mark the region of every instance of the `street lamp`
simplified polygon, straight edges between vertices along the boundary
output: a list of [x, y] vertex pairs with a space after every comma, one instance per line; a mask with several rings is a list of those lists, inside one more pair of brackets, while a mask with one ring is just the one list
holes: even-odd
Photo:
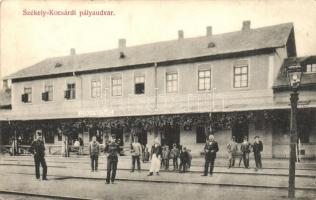
[[290, 133], [290, 148], [289, 169], [289, 178], [288, 197], [290, 198], [294, 198], [295, 196], [295, 172], [296, 152], [297, 130], [297, 104], [299, 99], [298, 96], [299, 95], [298, 90], [301, 81], [302, 73], [302, 68], [299, 63], [294, 63], [294, 64], [288, 67], [287, 69], [287, 73], [292, 91], [290, 99], [291, 103], [291, 112]]

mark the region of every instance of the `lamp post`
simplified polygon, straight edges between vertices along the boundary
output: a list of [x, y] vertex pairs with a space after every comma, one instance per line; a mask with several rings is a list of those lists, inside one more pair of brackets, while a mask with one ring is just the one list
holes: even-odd
[[290, 148], [289, 169], [289, 176], [288, 197], [290, 198], [294, 198], [295, 196], [295, 171], [296, 153], [297, 131], [297, 104], [299, 99], [298, 96], [299, 95], [298, 90], [301, 80], [302, 73], [302, 69], [300, 65], [298, 63], [294, 63], [296, 64], [290, 66], [287, 68], [287, 72], [290, 84], [292, 91], [290, 99], [291, 103], [291, 111], [290, 132]]

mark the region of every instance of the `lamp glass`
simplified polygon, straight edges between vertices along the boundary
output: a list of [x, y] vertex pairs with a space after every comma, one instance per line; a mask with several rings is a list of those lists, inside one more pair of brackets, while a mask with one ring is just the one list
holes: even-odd
[[287, 71], [290, 84], [291, 87], [294, 88], [298, 87], [300, 85], [302, 74], [302, 70], [301, 66], [289, 66]]

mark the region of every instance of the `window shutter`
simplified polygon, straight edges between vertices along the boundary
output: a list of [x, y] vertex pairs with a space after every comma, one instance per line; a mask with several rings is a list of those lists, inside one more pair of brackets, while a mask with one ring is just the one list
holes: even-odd
[[26, 102], [25, 99], [25, 94], [22, 94], [21, 97], [21, 101], [25, 103]]
[[21, 97], [22, 102], [26, 103], [27, 101], [28, 103], [28, 94], [22, 94]]
[[70, 93], [71, 91], [70, 90], [66, 90], [65, 92], [65, 96], [63, 96], [67, 99], [70, 99]]
[[43, 92], [42, 95], [42, 99], [43, 101], [47, 101], [48, 100], [47, 95], [48, 97], [47, 92]]

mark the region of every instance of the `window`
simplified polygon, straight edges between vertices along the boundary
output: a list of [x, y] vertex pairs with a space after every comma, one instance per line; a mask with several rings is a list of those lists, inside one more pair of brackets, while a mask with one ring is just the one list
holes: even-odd
[[314, 111], [312, 110], [305, 110], [297, 113], [298, 114], [297, 119], [297, 127], [298, 137], [301, 143], [308, 143], [313, 142], [313, 136], [315, 135], [316, 131], [314, 127], [315, 127], [315, 122], [316, 116]]
[[47, 93], [47, 99], [46, 97], [47, 101], [52, 101], [53, 99], [53, 86], [51, 85], [45, 85], [45, 88], [44, 88], [46, 95]]
[[121, 96], [122, 94], [122, 78], [120, 77], [112, 77], [112, 96]]
[[43, 135], [45, 139], [45, 143], [52, 143], [53, 145], [54, 141], [54, 132], [52, 130], [48, 129], [49, 130], [43, 131]]
[[135, 79], [135, 94], [144, 94], [145, 90], [145, 77], [143, 76], [136, 76]]
[[306, 72], [312, 73], [316, 73], [316, 64], [307, 64], [306, 67]]
[[76, 84], [74, 83], [68, 83], [67, 86], [68, 95], [68, 99], [75, 99], [76, 97]]
[[196, 129], [196, 143], [204, 143], [206, 142], [206, 138], [205, 129], [203, 126], [197, 126]]
[[211, 70], [199, 70], [198, 75], [198, 90], [202, 91], [209, 90], [210, 90], [211, 86]]
[[234, 66], [234, 88], [241, 88], [248, 87], [248, 64], [236, 64], [238, 65]]
[[91, 96], [92, 98], [96, 98], [101, 96], [101, 81], [99, 80], [95, 80], [91, 81]]
[[166, 80], [167, 86], [166, 88], [168, 93], [177, 92], [178, 90], [178, 76], [177, 72], [173, 72], [171, 73], [167, 73], [166, 76]]
[[31, 103], [32, 101], [32, 88], [24, 88], [24, 97], [25, 95], [24, 100], [23, 102], [27, 103]]

